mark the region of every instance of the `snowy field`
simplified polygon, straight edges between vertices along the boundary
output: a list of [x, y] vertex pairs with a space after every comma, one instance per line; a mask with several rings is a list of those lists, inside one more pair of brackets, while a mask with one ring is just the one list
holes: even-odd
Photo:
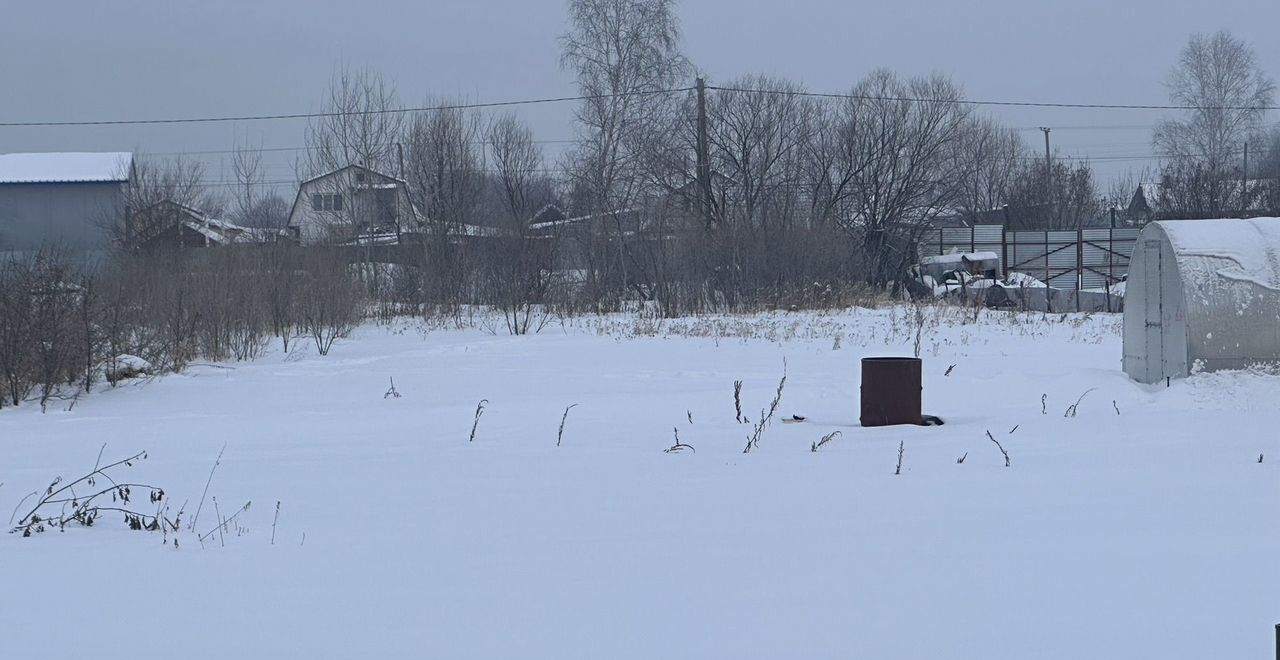
[[[197, 527], [201, 535], [217, 526], [212, 497], [224, 517], [253, 502], [220, 539], [182, 532], [177, 550], [154, 533], [128, 531], [113, 513], [93, 527], [34, 535], [0, 534], [0, 657], [153, 658], [1269, 658], [1280, 613], [1280, 377], [1261, 372], [1205, 374], [1166, 387], [1137, 385], [1120, 372], [1120, 316], [985, 314], [978, 323], [959, 323], [960, 311], [929, 310], [919, 341], [925, 364], [925, 412], [945, 418], [945, 427], [858, 427], [859, 357], [911, 354], [916, 338], [908, 309], [657, 321], [625, 316], [578, 320], [525, 338], [462, 330], [367, 326], [320, 358], [310, 346], [248, 364], [196, 366], [187, 373], [101, 391], [41, 415], [37, 406], [0, 412], [0, 511], [7, 518], [27, 493], [91, 470], [104, 442], [103, 463], [146, 450], [149, 458], [112, 475], [161, 486], [189, 522], [225, 442]], [[752, 426], [735, 421], [733, 381], [743, 380], [743, 410], [754, 422], [773, 397], [786, 360], [787, 378], [778, 416], [805, 415], [806, 423], [770, 425], [751, 454], [742, 453]], [[669, 453], [674, 427], [695, 452]], [[841, 434], [814, 454], [810, 444], [837, 429]], [[986, 435], [988, 429], [1010, 454], [1011, 467]], [[561, 444], [556, 446], [562, 414], [571, 403]], [[401, 397], [385, 397], [391, 377]]]

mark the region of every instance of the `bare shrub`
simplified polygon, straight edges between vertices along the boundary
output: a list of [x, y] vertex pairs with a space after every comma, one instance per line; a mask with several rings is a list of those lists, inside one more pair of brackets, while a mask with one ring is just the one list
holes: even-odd
[[339, 253], [327, 248], [312, 248], [304, 260], [306, 276], [300, 283], [298, 311], [302, 328], [312, 339], [320, 355], [327, 355], [336, 339], [347, 336], [361, 318], [361, 289], [349, 272]]
[[[132, 467], [134, 462], [147, 459], [146, 451], [103, 466], [96, 465], [92, 471], [66, 483], [60, 476], [54, 479], [35, 503], [10, 531], [27, 537], [55, 529], [62, 531], [69, 525], [92, 527], [104, 513], [111, 512], [122, 514], [125, 523], [131, 530], [176, 532], [179, 528], [181, 511], [172, 519], [166, 518], [165, 495], [164, 489], [151, 485], [114, 479], [109, 472], [122, 466]], [[132, 506], [134, 498], [140, 496], [134, 491], [142, 491], [157, 508], [156, 513], [148, 513]], [[86, 492], [76, 493], [76, 486], [88, 487]], [[104, 488], [98, 485], [99, 477], [107, 482]]]

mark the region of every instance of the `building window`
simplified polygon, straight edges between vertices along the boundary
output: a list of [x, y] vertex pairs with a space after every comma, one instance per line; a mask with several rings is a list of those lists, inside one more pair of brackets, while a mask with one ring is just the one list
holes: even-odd
[[312, 195], [312, 202], [313, 210], [318, 212], [343, 211], [343, 196], [339, 193], [318, 193]]

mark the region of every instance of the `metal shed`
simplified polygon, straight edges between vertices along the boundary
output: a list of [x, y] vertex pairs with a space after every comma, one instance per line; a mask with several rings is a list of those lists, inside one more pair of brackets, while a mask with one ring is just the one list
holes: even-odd
[[1123, 363], [1125, 372], [1137, 381], [1149, 383], [1188, 376], [1189, 372], [1244, 368], [1258, 363], [1280, 363], [1280, 218], [1156, 221], [1141, 230], [1131, 259], [1126, 292], [1123, 338]]
[[70, 248], [95, 250], [108, 248], [112, 235], [108, 228], [122, 215], [125, 187], [134, 175], [133, 155], [128, 153], [0, 153], [0, 250], [34, 250], [48, 244], [57, 243]]

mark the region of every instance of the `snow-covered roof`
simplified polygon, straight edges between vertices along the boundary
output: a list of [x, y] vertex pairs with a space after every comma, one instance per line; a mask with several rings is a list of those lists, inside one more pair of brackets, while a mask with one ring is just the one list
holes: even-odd
[[999, 255], [994, 252], [986, 251], [981, 252], [961, 253], [953, 253], [942, 255], [937, 255], [927, 256], [920, 259], [921, 265], [936, 264], [960, 264], [966, 262], [975, 262], [999, 260]]
[[190, 229], [219, 244], [244, 243], [261, 243], [270, 241], [274, 236], [283, 236], [280, 230], [244, 226], [222, 220], [211, 218], [206, 218], [198, 220], [186, 220], [183, 224]]
[[16, 153], [0, 154], [0, 183], [68, 183], [91, 182], [124, 182], [129, 180], [134, 156], [128, 152], [84, 153]]
[[610, 220], [622, 215], [633, 213], [639, 209], [636, 208], [626, 208], [618, 210], [594, 213], [549, 221], [530, 223], [529, 228], [533, 230], [538, 230], [567, 225], [571, 225], [586, 222], [601, 220]]
[[1165, 232], [1183, 268], [1191, 267], [1202, 275], [1214, 274], [1227, 280], [1251, 283], [1280, 293], [1280, 218], [1253, 218], [1246, 219], [1190, 220], [1162, 221], [1157, 223]]

